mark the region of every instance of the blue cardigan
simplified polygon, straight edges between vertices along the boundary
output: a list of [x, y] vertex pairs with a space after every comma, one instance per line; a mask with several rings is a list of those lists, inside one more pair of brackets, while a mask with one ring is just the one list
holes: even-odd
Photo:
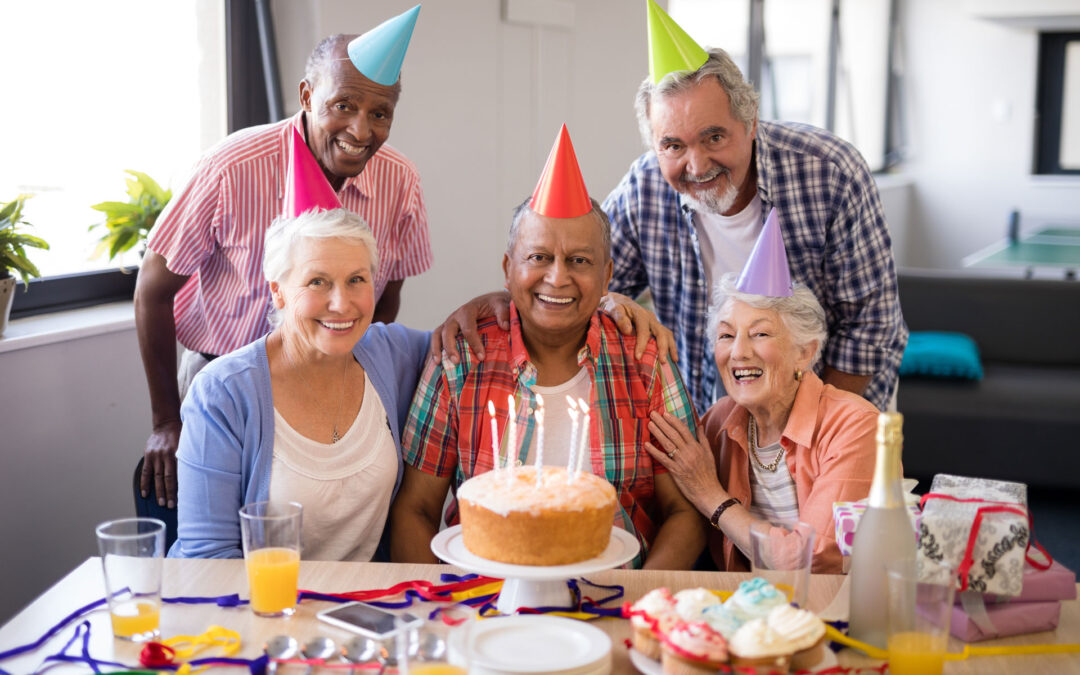
[[[205, 558], [242, 558], [239, 510], [246, 503], [268, 500], [273, 452], [275, 424], [266, 337], [213, 361], [196, 376], [181, 408], [183, 425], [177, 453], [178, 488], [178, 539], [168, 552], [170, 557]], [[424, 366], [430, 334], [397, 325], [372, 324], [352, 352], [364, 369], [388, 414], [388, 424], [399, 452], [395, 496], [402, 477], [401, 436], [418, 378]]]

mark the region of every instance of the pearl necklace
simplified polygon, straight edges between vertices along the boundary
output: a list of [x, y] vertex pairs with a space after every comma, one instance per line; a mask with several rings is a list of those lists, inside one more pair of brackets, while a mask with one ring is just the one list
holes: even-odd
[[752, 456], [759, 468], [765, 471], [772, 472], [776, 472], [785, 453], [785, 449], [782, 445], [773, 462], [766, 466], [760, 459], [757, 453], [757, 441], [756, 436], [757, 430], [755, 421], [752, 415], [748, 415], [748, 445]]

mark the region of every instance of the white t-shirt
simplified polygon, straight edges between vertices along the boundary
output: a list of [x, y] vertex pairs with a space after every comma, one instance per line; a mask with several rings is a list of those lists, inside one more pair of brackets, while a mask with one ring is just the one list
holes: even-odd
[[759, 196], [755, 195], [751, 202], [740, 212], [732, 216], [725, 216], [713, 213], [698, 211], [694, 212], [694, 223], [699, 242], [700, 251], [709, 291], [710, 305], [714, 296], [714, 284], [725, 274], [729, 272], [740, 274], [763, 227], [761, 218], [762, 204]]
[[397, 452], [382, 403], [370, 380], [366, 377], [363, 402], [353, 424], [337, 443], [327, 444], [308, 439], [292, 428], [275, 408], [275, 437], [269, 495], [273, 501], [295, 501], [304, 505], [301, 539], [303, 560], [371, 561], [379, 542], [387, 516], [398, 468]]
[[[798, 522], [799, 517], [796, 486], [787, 464], [785, 455], [780, 461], [775, 472], [763, 470], [750, 456], [751, 515], [771, 523], [792, 526]], [[781, 450], [781, 445], [778, 441], [766, 447], [757, 449], [757, 455], [761, 462], [767, 466], [771, 465], [776, 459]]]
[[[590, 398], [590, 383], [587, 370], [583, 367], [573, 378], [559, 385], [553, 386], [533, 386], [532, 390], [542, 396], [544, 402], [543, 465], [566, 467], [570, 458], [572, 426], [568, 410], [567, 396], [589, 402]], [[533, 433], [530, 447], [525, 464], [532, 466], [535, 462], [539, 428], [535, 428]], [[581, 465], [584, 472], [592, 472], [588, 453]], [[578, 414], [578, 444], [582, 431], [582, 414]], [[586, 436], [585, 453], [589, 452], [588, 438]]]

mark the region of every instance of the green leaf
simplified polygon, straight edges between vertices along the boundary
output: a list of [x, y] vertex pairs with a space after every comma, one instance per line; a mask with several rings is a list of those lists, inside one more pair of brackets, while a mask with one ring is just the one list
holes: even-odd
[[155, 180], [145, 173], [133, 170], [125, 170], [128, 174], [135, 176], [143, 189], [157, 200], [157, 202], [163, 206], [169, 199], [162, 188]]
[[38, 237], [25, 234], [19, 234], [14, 237], [14, 240], [20, 244], [26, 246], [30, 246], [36, 248], [48, 250], [50, 247], [46, 241]]
[[111, 217], [118, 215], [136, 216], [142, 211], [137, 204], [113, 201], [106, 201], [92, 206], [89, 208], [105, 213]]

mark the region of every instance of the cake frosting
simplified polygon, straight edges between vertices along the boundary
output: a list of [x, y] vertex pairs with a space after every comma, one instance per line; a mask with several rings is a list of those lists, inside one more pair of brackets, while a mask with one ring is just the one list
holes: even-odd
[[706, 607], [703, 612], [703, 619], [715, 630], [723, 635], [726, 639], [730, 639], [735, 632], [744, 622], [732, 609], [725, 604]]
[[[671, 615], [674, 611], [675, 601], [670, 592], [667, 588], [658, 588], [651, 591], [634, 603], [630, 610], [636, 613], [631, 616], [631, 621], [635, 626], [646, 628], [652, 627], [648, 619], [657, 620], [666, 615]], [[636, 612], [644, 613], [644, 617]]]
[[699, 587], [680, 591], [674, 595], [676, 613], [684, 620], [689, 622], [701, 620], [704, 609], [723, 603], [718, 596], [707, 589]]
[[467, 480], [457, 490], [464, 545], [470, 552], [485, 559], [514, 564], [545, 566], [574, 563], [601, 555], [609, 543], [617, 500], [614, 487], [604, 479], [586, 472], [573, 475], [561, 467], [543, 466], [537, 482], [537, 468], [530, 466], [507, 470], [490, 471]]
[[788, 605], [782, 605], [771, 610], [766, 620], [768, 627], [788, 640], [791, 644], [793, 650], [798, 651], [812, 647], [825, 636], [825, 627], [821, 619], [811, 612]]
[[731, 653], [743, 659], [759, 659], [790, 655], [795, 649], [791, 641], [784, 635], [772, 629], [764, 619], [753, 619], [740, 627], [733, 635], [729, 644]]
[[758, 576], [753, 579], [742, 582], [725, 604], [744, 622], [756, 619], [764, 619], [773, 608], [788, 604], [786, 596], [780, 592], [771, 584]]
[[693, 622], [681, 622], [672, 627], [665, 637], [666, 644], [680, 656], [700, 661], [707, 661], [711, 663], [722, 663], [728, 661], [728, 644], [722, 635], [714, 630], [703, 620]]

